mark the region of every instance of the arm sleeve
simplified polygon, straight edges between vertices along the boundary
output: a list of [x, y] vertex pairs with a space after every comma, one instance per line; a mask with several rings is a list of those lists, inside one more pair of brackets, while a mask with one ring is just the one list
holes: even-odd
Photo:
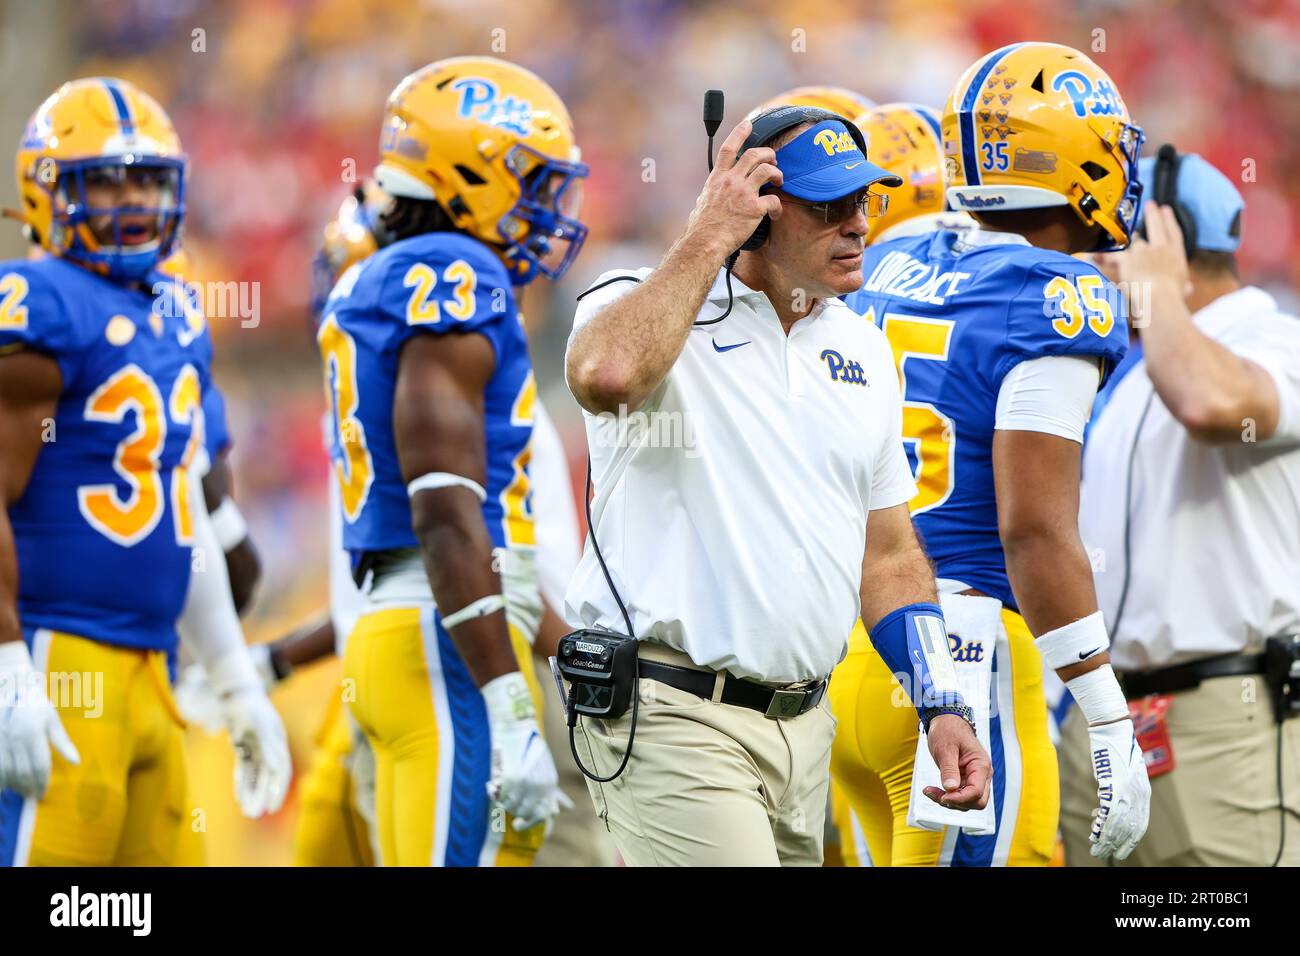
[[188, 480], [192, 481], [191, 498], [196, 551], [201, 560], [191, 560], [191, 578], [184, 608], [177, 624], [180, 636], [206, 670], [217, 693], [222, 694], [245, 688], [261, 689], [262, 684], [248, 651], [232, 596], [224, 555], [213, 528], [204, 501], [198, 469], [188, 469]]
[[1048, 355], [1024, 361], [1016, 365], [1004, 376], [998, 393], [995, 422], [995, 429], [1042, 432], [1081, 443], [1100, 380], [1099, 371], [1101, 357], [1093, 355]]

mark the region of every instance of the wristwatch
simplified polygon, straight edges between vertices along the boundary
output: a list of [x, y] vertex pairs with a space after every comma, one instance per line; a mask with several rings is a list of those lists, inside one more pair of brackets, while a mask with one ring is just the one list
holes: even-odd
[[922, 729], [928, 734], [931, 721], [938, 716], [951, 714], [961, 717], [971, 726], [972, 731], [976, 730], [973, 710], [969, 705], [961, 704], [948, 704], [922, 709], [919, 713]]

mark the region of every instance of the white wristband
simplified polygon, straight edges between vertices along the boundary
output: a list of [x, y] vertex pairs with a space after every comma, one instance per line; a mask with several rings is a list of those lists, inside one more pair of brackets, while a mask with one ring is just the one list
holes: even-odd
[[408, 498], [413, 497], [417, 492], [427, 490], [435, 490], [452, 487], [464, 487], [473, 492], [481, 502], [486, 501], [487, 494], [482, 485], [471, 479], [462, 476], [449, 473], [428, 473], [412, 480], [407, 486]]
[[1101, 610], [1090, 615], [1037, 637], [1035, 643], [1046, 665], [1054, 670], [1080, 663], [1109, 648], [1109, 640]]
[[491, 724], [495, 726], [536, 718], [536, 707], [524, 675], [517, 670], [500, 676], [491, 680], [481, 688]]
[[483, 596], [469, 605], [449, 615], [442, 617], [442, 626], [448, 630], [468, 620], [492, 614], [506, 606], [505, 597], [501, 594]]
[[227, 495], [215, 510], [211, 512], [209, 517], [219, 545], [224, 553], [228, 553], [241, 543], [248, 536], [248, 526], [233, 499]]
[[1108, 723], [1130, 716], [1127, 701], [1110, 665], [1107, 664], [1067, 681], [1066, 686], [1078, 704], [1089, 726]]

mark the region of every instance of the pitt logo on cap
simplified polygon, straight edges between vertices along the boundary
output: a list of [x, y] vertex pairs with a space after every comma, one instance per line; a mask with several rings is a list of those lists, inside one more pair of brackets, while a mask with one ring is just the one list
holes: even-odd
[[838, 133], [831, 129], [823, 129], [814, 138], [813, 142], [824, 149], [827, 156], [832, 156], [837, 153], [848, 152], [853, 152], [857, 150], [857, 145], [850, 133], [843, 131]]
[[826, 349], [820, 354], [820, 359], [826, 362], [829, 370], [831, 380], [858, 385], [868, 385], [862, 366], [855, 360], [846, 361], [840, 353], [834, 350]]

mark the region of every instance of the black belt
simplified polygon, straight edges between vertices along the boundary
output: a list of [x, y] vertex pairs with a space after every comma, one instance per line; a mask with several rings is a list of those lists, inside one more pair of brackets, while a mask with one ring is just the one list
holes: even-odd
[[[785, 719], [801, 715], [818, 705], [825, 693], [829, 681], [824, 679], [800, 688], [792, 689], [775, 689], [727, 674], [724, 681], [721, 703], [749, 708], [775, 719]], [[713, 699], [716, 673], [660, 663], [642, 658], [638, 663], [640, 677], [652, 679], [705, 699]]]
[[1129, 699], [1140, 698], [1155, 694], [1166, 694], [1195, 688], [1204, 681], [1212, 678], [1265, 673], [1265, 660], [1263, 654], [1236, 654], [1210, 658], [1150, 671], [1125, 673], [1120, 676], [1122, 688]]

